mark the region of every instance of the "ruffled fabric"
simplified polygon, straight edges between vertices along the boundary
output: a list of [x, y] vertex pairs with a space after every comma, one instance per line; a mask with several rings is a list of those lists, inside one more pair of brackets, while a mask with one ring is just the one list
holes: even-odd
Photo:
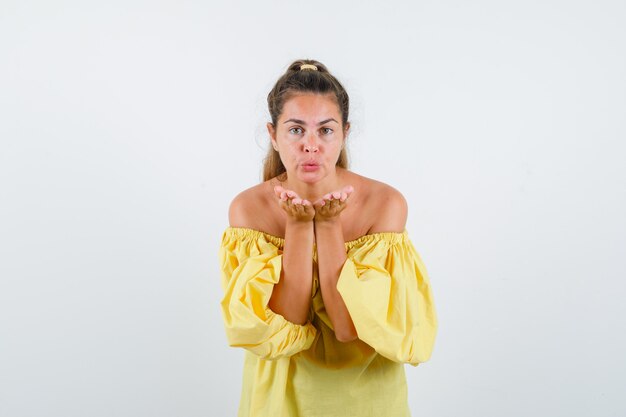
[[355, 326], [359, 338], [375, 349], [378, 353], [395, 362], [409, 363], [414, 366], [429, 359], [433, 350], [438, 325], [431, 286], [425, 265], [405, 232], [401, 234], [390, 234], [371, 238], [365, 237], [350, 245], [348, 253], [337, 283], [337, 289], [341, 295]]
[[[428, 360], [432, 353], [438, 326], [432, 291], [426, 267], [405, 231], [401, 233], [385, 232], [366, 235], [346, 243], [347, 258], [339, 276], [337, 287], [352, 318], [359, 338], [390, 360], [415, 365]], [[275, 358], [292, 355], [310, 347], [317, 332], [310, 322], [300, 325], [288, 321], [268, 307], [273, 285], [278, 282], [282, 265], [283, 238], [248, 228], [228, 227], [223, 235], [220, 253], [223, 288], [226, 294], [221, 302], [229, 345], [243, 347], [264, 358]]]
[[221, 304], [227, 339], [230, 346], [243, 347], [262, 358], [271, 360], [292, 355], [310, 347], [316, 335], [316, 328], [309, 322], [303, 325], [288, 321], [281, 315], [272, 311], [268, 306], [274, 284], [278, 283], [282, 266], [282, 252], [270, 238], [263, 237], [246, 229], [231, 229], [224, 232], [219, 252], [221, 267], [221, 281], [224, 294]]
[[379, 417], [410, 417], [404, 368], [405, 362], [414, 366], [431, 358], [437, 329], [437, 319], [431, 287], [425, 266], [410, 240], [407, 231], [374, 233], [345, 243], [347, 258], [338, 277], [337, 288], [343, 299], [357, 330], [358, 339], [347, 343], [339, 342], [336, 338], [319, 289], [316, 248], [314, 244], [313, 255], [312, 299], [309, 320], [305, 325], [294, 324], [268, 307], [273, 287], [279, 280], [282, 264], [283, 238], [248, 228], [228, 227], [223, 235], [219, 253], [224, 294], [221, 305], [229, 345], [246, 348], [239, 416], [272, 417], [324, 416], [333, 417], [352, 415]]

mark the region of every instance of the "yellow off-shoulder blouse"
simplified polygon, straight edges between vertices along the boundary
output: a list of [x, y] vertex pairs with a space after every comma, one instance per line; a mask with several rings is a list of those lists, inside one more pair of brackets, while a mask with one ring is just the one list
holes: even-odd
[[331, 322], [325, 310], [319, 284], [316, 247], [314, 253], [312, 300], [308, 323], [302, 325], [291, 322], [268, 307], [273, 287], [279, 280], [285, 239], [256, 230], [240, 227], [228, 227], [223, 233], [219, 254], [221, 266], [221, 282], [224, 294], [221, 304], [227, 339], [230, 346], [246, 348], [238, 417], [345, 417], [349, 416], [396, 417], [410, 416], [404, 367], [405, 362], [415, 366], [429, 359], [433, 350], [438, 324], [431, 287], [425, 266], [410, 240], [407, 231], [374, 233], [345, 243], [347, 258], [341, 270], [337, 286], [356, 328], [359, 339], [346, 343], [336, 340]]

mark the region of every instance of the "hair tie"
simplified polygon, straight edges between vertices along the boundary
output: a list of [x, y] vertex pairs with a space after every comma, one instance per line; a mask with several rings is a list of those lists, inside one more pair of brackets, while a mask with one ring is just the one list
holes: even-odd
[[303, 64], [300, 66], [300, 70], [307, 69], [318, 70], [317, 66], [312, 64]]

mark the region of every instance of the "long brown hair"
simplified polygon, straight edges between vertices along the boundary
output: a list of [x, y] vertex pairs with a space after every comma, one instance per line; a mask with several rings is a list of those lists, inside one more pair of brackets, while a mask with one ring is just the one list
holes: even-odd
[[[336, 99], [342, 119], [342, 125], [344, 129], [348, 121], [349, 109], [349, 98], [347, 92], [341, 84], [328, 70], [326, 66], [315, 60], [301, 59], [293, 62], [275, 84], [267, 98], [268, 106], [273, 125], [275, 126], [282, 112], [284, 103], [293, 95], [297, 93], [309, 92], [322, 94], [333, 93]], [[263, 182], [286, 172], [278, 152], [270, 145], [263, 164]], [[342, 148], [336, 166], [348, 169], [348, 155], [346, 149]], [[316, 65], [317, 70], [299, 69], [302, 64]]]

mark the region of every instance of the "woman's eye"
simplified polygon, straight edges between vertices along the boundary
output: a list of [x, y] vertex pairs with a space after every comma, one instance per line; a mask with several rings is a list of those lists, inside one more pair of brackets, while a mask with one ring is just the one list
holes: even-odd
[[322, 130], [327, 134], [329, 134], [333, 132], [334, 131], [330, 128], [323, 128]]
[[289, 132], [292, 133], [296, 134], [298, 133], [292, 131], [297, 130], [301, 131], [301, 128], [297, 127], [296, 127], [289, 129]]

